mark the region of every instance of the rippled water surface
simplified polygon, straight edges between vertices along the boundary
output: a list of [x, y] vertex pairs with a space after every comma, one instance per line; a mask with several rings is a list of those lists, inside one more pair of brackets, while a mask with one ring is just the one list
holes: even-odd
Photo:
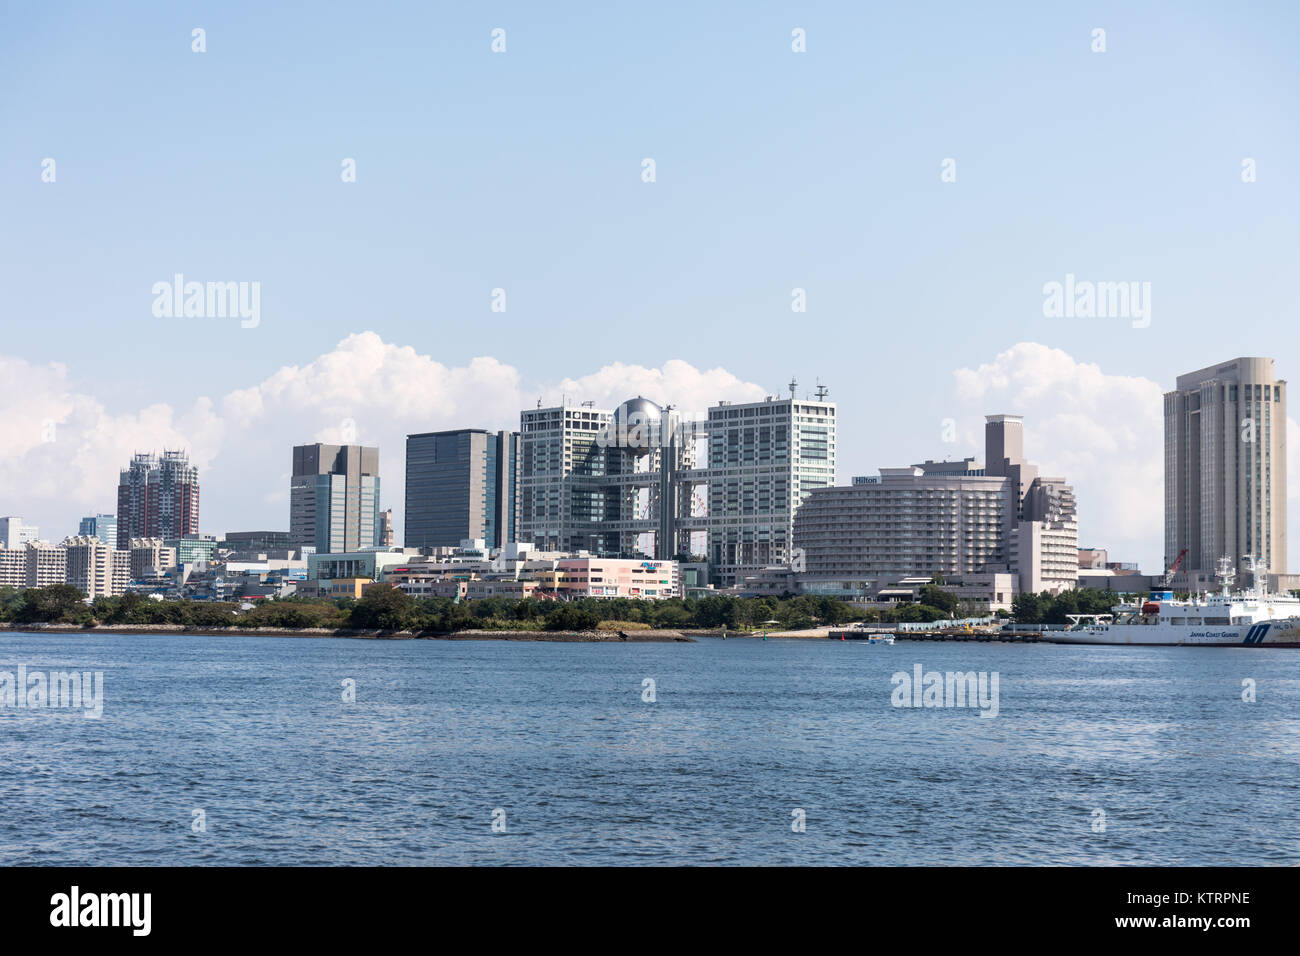
[[[1101, 648], [959, 643], [884, 647], [818, 640], [705, 639], [695, 644], [587, 644], [8, 634], [0, 636], [0, 670], [103, 670], [104, 717], [91, 721], [68, 711], [0, 708], [0, 864], [1114, 864], [1300, 864], [1300, 650]], [[890, 675], [918, 663], [928, 670], [998, 672], [999, 716], [986, 720], [973, 709], [894, 708]], [[1242, 702], [1242, 684], [1255, 680], [1257, 702]], [[655, 680], [656, 702], [642, 701], [645, 678]], [[805, 811], [806, 832], [793, 832], [794, 809]], [[495, 809], [504, 810], [505, 833], [491, 830]], [[346, 679], [355, 680], [356, 701], [342, 700]], [[207, 830], [191, 828], [200, 808]]]

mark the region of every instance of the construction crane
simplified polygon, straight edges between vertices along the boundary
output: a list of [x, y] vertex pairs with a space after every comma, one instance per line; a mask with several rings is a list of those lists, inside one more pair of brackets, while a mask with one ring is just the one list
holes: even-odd
[[1168, 589], [1171, 585], [1174, 577], [1181, 565], [1187, 553], [1187, 549], [1185, 547], [1179, 554], [1164, 576], [1163, 583], [1164, 588]]

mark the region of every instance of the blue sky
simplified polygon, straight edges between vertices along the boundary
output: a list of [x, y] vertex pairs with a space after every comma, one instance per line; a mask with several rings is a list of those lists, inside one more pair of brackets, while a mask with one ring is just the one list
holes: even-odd
[[[978, 423], [986, 412], [1025, 413], [1032, 459], [1077, 470], [1083, 539], [1153, 567], [1160, 562], [1159, 495], [1146, 457], [1160, 448], [1159, 409], [1136, 408], [1180, 373], [1238, 355], [1274, 355], [1285, 379], [1296, 355], [1299, 61], [1292, 44], [1300, 17], [1294, 4], [908, 4], [889, 9], [851, 3], [639, 4], [11, 4], [0, 39], [0, 275], [9, 420], [57, 419], [55, 449], [12, 442], [0, 470], [0, 512], [35, 515], [52, 537], [74, 530], [78, 514], [109, 507], [126, 445], [183, 440], [204, 459], [204, 531], [286, 525], [288, 445], [317, 439], [343, 416], [380, 444], [387, 490], [400, 489], [401, 434], [429, 427], [509, 424], [509, 410], [418, 408], [423, 386], [360, 369], [366, 392], [317, 405], [307, 396], [234, 421], [226, 397], [309, 365], [363, 331], [454, 371], [483, 356], [516, 371], [519, 393], [542, 394], [620, 362], [655, 370], [676, 359], [775, 391], [792, 377], [826, 383], [841, 407], [840, 477], [924, 458], [978, 452]], [[225, 319], [155, 319], [150, 287], [179, 271], [191, 279], [261, 282], [261, 324], [252, 330]], [[1044, 318], [1042, 285], [1065, 277], [1152, 283], [1152, 321]], [[1004, 354], [1026, 342], [1065, 354], [1063, 386], [1029, 350]], [[1050, 425], [1089, 415], [1095, 439], [1073, 444]], [[1117, 480], [1132, 493], [1123, 518], [1105, 513]], [[979, 394], [957, 388], [957, 370], [984, 368]], [[961, 423], [959, 447], [939, 445], [941, 419]], [[75, 488], [32, 472], [82, 468]], [[808, 312], [791, 313], [792, 288], [807, 289]], [[505, 314], [488, 309], [496, 287], [508, 290]], [[793, 28], [807, 30], [807, 53], [791, 52]], [[489, 50], [494, 27], [506, 29], [507, 52]], [[206, 30], [207, 52], [191, 52], [192, 28]], [[957, 182], [940, 182], [943, 159], [956, 159]], [[358, 182], [341, 183], [340, 165], [354, 157]], [[1257, 182], [1240, 181], [1244, 157], [1256, 160]], [[45, 157], [57, 161], [56, 183], [40, 181]], [[656, 160], [656, 182], [640, 181], [644, 157]], [[1106, 30], [1106, 52], [1090, 51], [1095, 27]], [[48, 394], [48, 415], [29, 396]]]

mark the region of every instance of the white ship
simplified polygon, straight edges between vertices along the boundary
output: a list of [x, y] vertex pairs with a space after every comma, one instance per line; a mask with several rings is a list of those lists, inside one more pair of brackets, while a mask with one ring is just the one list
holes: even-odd
[[1064, 631], [1045, 633], [1042, 640], [1070, 644], [1284, 647], [1300, 647], [1300, 598], [1266, 592], [1264, 569], [1248, 558], [1254, 582], [1250, 590], [1233, 592], [1231, 586], [1234, 575], [1226, 559], [1220, 565], [1221, 591], [1184, 601], [1174, 600], [1172, 591], [1152, 591], [1146, 602], [1116, 606], [1110, 615], [1068, 615], [1071, 625]]

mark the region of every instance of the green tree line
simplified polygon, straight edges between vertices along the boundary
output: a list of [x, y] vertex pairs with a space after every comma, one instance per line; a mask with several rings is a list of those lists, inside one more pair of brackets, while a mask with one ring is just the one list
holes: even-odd
[[259, 601], [252, 609], [240, 612], [237, 604], [189, 600], [160, 601], [134, 594], [99, 598], [88, 605], [75, 587], [61, 584], [32, 589], [0, 588], [0, 621], [15, 623], [57, 623], [83, 625], [173, 625], [202, 627], [341, 628], [451, 632], [468, 629], [577, 631], [594, 629], [601, 622], [611, 621], [664, 629], [716, 629], [749, 630], [775, 620], [773, 627], [792, 630], [860, 621], [932, 621], [951, 616], [957, 601], [935, 587], [924, 593], [922, 602], [880, 610], [866, 609], [829, 597], [799, 596], [748, 598], [720, 596], [647, 600], [625, 598], [583, 599], [565, 602], [487, 597], [459, 603], [447, 598], [413, 598], [400, 590], [382, 584], [369, 587], [359, 600], [293, 597]]
[[[925, 622], [975, 615], [974, 610], [934, 584], [922, 587], [919, 601], [877, 609], [861, 607], [832, 598], [810, 595], [750, 598], [718, 596], [648, 600], [626, 598], [582, 599], [566, 602], [503, 598], [484, 598], [458, 603], [448, 598], [414, 598], [383, 583], [368, 588], [359, 600], [293, 597], [261, 601], [242, 613], [237, 604], [205, 601], [160, 601], [134, 594], [98, 598], [88, 605], [76, 587], [57, 584], [34, 589], [0, 588], [0, 621], [14, 623], [59, 623], [81, 625], [176, 625], [194, 627], [380, 629], [449, 632], [471, 629], [579, 631], [595, 629], [600, 622], [612, 621], [663, 629], [713, 629], [750, 630], [775, 620], [775, 629], [790, 630], [843, 625], [856, 620], [870, 623]], [[1026, 593], [1015, 598], [1012, 615], [1018, 623], [1064, 624], [1068, 614], [1108, 613], [1121, 596], [1106, 591], [1076, 590], [1057, 595]]]

